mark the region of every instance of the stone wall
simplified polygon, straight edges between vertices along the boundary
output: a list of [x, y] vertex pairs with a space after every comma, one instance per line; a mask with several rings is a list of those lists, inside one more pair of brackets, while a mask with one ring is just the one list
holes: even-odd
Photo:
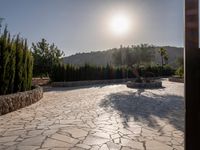
[[169, 81], [173, 82], [177, 82], [184, 83], [184, 78], [176, 77], [171, 77], [170, 76]]
[[[118, 79], [102, 80], [96, 80], [82, 81], [78, 81], [62, 82], [53, 82], [52, 81], [51, 86], [56, 87], [69, 87], [84, 86], [92, 85], [101, 84], [117, 84], [126, 83], [128, 81], [133, 81], [136, 79], [134, 78], [129, 78], [127, 79]], [[165, 78], [163, 77], [149, 77], [148, 79], [152, 80], [156, 80], [158, 79]]]
[[143, 83], [131, 82], [127, 82], [127, 87], [132, 88], [138, 88], [147, 89], [162, 88], [162, 82], [160, 81], [153, 81], [155, 82]]
[[12, 94], [6, 95], [1, 95], [0, 98], [0, 115], [2, 115], [16, 110], [32, 104], [40, 100], [43, 96], [43, 89], [41, 87], [37, 86], [35, 86], [34, 89], [30, 90], [31, 91], [20, 92]]
[[115, 79], [111, 80], [95, 80], [85, 81], [81, 81], [65, 82], [54, 82], [50, 84], [54, 87], [69, 87], [84, 86], [90, 85], [103, 84], [118, 84], [123, 83], [125, 82], [135, 80], [133, 79]]

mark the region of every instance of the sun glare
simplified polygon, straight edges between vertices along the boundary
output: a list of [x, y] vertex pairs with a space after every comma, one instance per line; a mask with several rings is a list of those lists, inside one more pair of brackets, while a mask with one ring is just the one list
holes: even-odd
[[126, 15], [122, 14], [118, 14], [116, 15], [111, 18], [110, 27], [113, 33], [117, 35], [124, 35], [129, 31], [130, 27], [130, 20]]

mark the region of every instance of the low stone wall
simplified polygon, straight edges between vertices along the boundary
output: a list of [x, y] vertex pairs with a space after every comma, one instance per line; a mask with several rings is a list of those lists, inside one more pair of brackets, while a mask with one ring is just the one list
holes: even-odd
[[170, 77], [168, 80], [172, 82], [177, 82], [184, 83], [184, 78], [176, 77]]
[[40, 85], [38, 86], [43, 86], [47, 85], [50, 81], [50, 79], [46, 77], [44, 78], [32, 78], [32, 85], [35, 86]]
[[133, 79], [128, 78], [130, 79], [120, 79], [104, 80], [95, 80], [85, 81], [81, 81], [65, 82], [54, 82], [50, 84], [54, 87], [69, 87], [84, 86], [92, 85], [101, 84], [118, 84], [123, 83], [125, 82], [135, 80], [132, 78]]
[[143, 83], [131, 82], [127, 82], [127, 87], [132, 88], [138, 88], [151, 89], [158, 88], [162, 88], [162, 82], [160, 81], [153, 81], [155, 82]]
[[1, 95], [0, 98], [0, 115], [2, 115], [16, 110], [32, 104], [40, 100], [43, 96], [43, 89], [41, 87], [37, 86], [35, 86], [35, 88], [29, 91], [21, 92], [16, 93], [7, 95]]

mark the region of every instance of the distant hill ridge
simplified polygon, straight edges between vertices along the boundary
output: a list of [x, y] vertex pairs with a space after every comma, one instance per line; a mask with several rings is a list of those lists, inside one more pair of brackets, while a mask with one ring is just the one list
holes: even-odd
[[[87, 63], [88, 64], [102, 66], [104, 66], [108, 64], [112, 64], [113, 66], [113, 53], [117, 50], [114, 48], [112, 49], [101, 51], [97, 51], [85, 53], [79, 53], [69, 56], [62, 58], [63, 63], [67, 64], [71, 64], [79, 66], [81, 66]], [[169, 56], [169, 60], [168, 63], [174, 67], [176, 67], [176, 63], [175, 63], [177, 58], [179, 57], [183, 57], [183, 48], [179, 47], [163, 46], [161, 46], [167, 50]], [[155, 57], [155, 62], [158, 63], [160, 63], [161, 59], [159, 54], [157, 51]], [[161, 47], [155, 47], [156, 51]]]

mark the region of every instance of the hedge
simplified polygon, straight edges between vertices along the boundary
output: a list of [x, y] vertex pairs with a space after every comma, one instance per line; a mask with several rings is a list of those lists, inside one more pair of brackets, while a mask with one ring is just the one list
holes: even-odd
[[[92, 66], [87, 64], [79, 67], [68, 64], [58, 64], [53, 67], [50, 77], [53, 82], [73, 81], [95, 80], [99, 80], [116, 79], [131, 78], [135, 78], [135, 76], [132, 69], [127, 67], [115, 67], [108, 65], [105, 67], [96, 66]], [[140, 67], [138, 70], [140, 76], [145, 77], [151, 77], [166, 76], [170, 76], [174, 74], [174, 70], [171, 67], [167, 66], [163, 67], [159, 66], [150, 66], [146, 67]]]

